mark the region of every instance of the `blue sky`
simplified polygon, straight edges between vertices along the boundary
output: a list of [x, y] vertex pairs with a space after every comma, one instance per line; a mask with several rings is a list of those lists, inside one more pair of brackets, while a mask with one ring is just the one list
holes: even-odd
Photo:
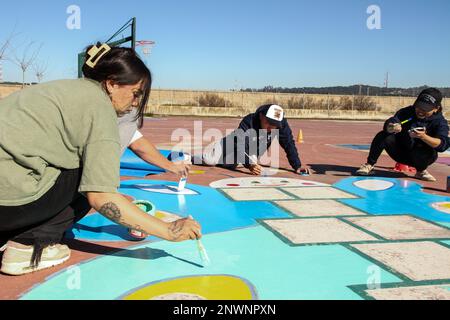
[[[423, 85], [438, 86], [450, 86], [450, 0], [318, 0], [314, 1], [294, 0], [229, 0], [225, 1], [203, 0], [108, 0], [41, 0], [37, 1], [14, 0], [0, 3], [0, 44], [14, 29], [21, 34], [14, 39], [19, 54], [30, 40], [44, 44], [39, 56], [39, 60], [48, 61], [49, 66], [44, 80], [76, 77], [76, 54], [94, 41], [105, 40], [131, 17], [136, 16], [138, 25], [137, 38], [157, 41], [147, 61], [154, 76], [154, 88], [218, 89], [259, 88], [268, 85], [288, 87], [348, 85], [359, 83], [382, 86], [386, 72], [390, 72], [390, 86], [406, 87]], [[66, 27], [67, 7], [75, 4], [81, 9], [81, 30], [70, 30]], [[381, 10], [381, 30], [368, 30], [366, 22], [370, 15], [366, 11], [370, 5], [378, 5]], [[3, 65], [5, 81], [21, 81], [21, 73], [18, 67], [7, 61]], [[36, 81], [31, 68], [27, 75], [27, 81]]]

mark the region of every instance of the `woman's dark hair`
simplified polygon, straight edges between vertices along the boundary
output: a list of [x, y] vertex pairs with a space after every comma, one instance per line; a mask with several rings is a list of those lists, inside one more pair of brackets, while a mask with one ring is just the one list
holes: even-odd
[[[138, 121], [138, 128], [141, 128], [143, 124], [144, 113], [150, 94], [152, 79], [151, 72], [132, 48], [113, 47], [109, 52], [99, 59], [94, 68], [91, 67], [84, 63], [82, 70], [84, 77], [100, 82], [106, 90], [106, 81], [111, 80], [120, 85], [133, 85], [139, 83], [142, 79], [142, 97], [135, 120]], [[88, 52], [93, 46], [89, 46], [86, 50], [86, 59], [89, 59]], [[101, 42], [96, 45], [101, 47]]]

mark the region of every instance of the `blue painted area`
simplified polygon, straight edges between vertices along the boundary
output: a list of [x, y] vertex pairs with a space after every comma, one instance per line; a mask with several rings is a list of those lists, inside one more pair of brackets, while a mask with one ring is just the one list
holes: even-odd
[[[357, 144], [337, 144], [336, 146], [352, 149], [357, 150], [370, 150], [370, 145], [368, 144], [361, 144], [363, 145]], [[442, 153], [449, 154], [450, 154], [450, 150], [448, 150]]]
[[136, 177], [141, 178], [145, 177], [149, 175], [154, 175], [161, 174], [163, 171], [142, 170], [133, 169], [120, 169], [120, 176]]
[[[128, 148], [127, 148], [121, 158], [120, 161], [121, 176], [127, 176], [144, 177], [148, 175], [154, 174], [158, 174], [166, 171], [159, 167], [150, 164], [144, 161], [140, 158], [132, 151]], [[175, 160], [178, 158], [183, 158], [184, 154], [180, 152], [173, 152], [170, 150], [159, 150], [160, 153], [169, 160]]]
[[[291, 216], [271, 203], [263, 201], [239, 202], [232, 201], [215, 189], [203, 186], [188, 184], [186, 188], [196, 191], [198, 195], [180, 195], [166, 194], [144, 191], [135, 187], [136, 184], [177, 186], [177, 182], [150, 180], [131, 180], [122, 182], [119, 192], [133, 197], [138, 200], [149, 200], [156, 206], [156, 210], [165, 211], [186, 217], [191, 214], [201, 225], [203, 234], [227, 231], [257, 225], [255, 219], [268, 218], [286, 218]], [[127, 234], [127, 229], [118, 225], [98, 214], [94, 214], [83, 219], [74, 226], [72, 233], [67, 233], [69, 238], [103, 241], [132, 240]]]
[[[63, 271], [49, 279], [23, 296], [25, 300], [40, 299], [115, 299], [127, 292], [151, 282], [182, 276], [201, 275], [228, 274], [244, 278], [256, 287], [259, 299], [350, 299], [358, 300], [362, 298], [346, 286], [367, 283], [369, 275], [368, 269], [373, 263], [340, 245], [290, 247], [261, 226], [221, 233], [206, 235], [202, 241], [211, 260], [210, 266], [202, 268], [195, 242], [191, 241], [176, 243], [161, 241], [126, 249], [114, 255], [99, 257], [80, 265], [77, 273], [81, 275], [80, 289], [69, 290], [67, 283], [71, 283], [74, 275], [73, 271]], [[380, 270], [381, 283], [402, 282], [399, 278], [384, 270]]]
[[336, 146], [347, 148], [348, 148], [356, 150], [370, 150], [370, 145], [366, 145], [348, 144], [337, 144]]
[[[420, 184], [406, 180], [375, 177], [351, 177], [337, 182], [334, 186], [342, 190], [358, 195], [362, 199], [341, 199], [339, 201], [368, 213], [376, 215], [403, 214], [409, 214], [417, 216], [427, 220], [438, 222], [450, 222], [450, 215], [432, 208], [431, 204], [435, 202], [443, 202], [450, 201], [450, 197], [428, 194], [423, 192]], [[353, 183], [360, 180], [369, 180], [367, 179], [389, 181], [395, 184], [394, 186], [384, 191], [370, 191], [358, 188]]]

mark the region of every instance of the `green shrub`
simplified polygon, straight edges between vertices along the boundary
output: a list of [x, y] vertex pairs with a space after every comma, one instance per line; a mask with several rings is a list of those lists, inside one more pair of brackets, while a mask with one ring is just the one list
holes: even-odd
[[202, 107], [228, 107], [230, 108], [235, 106], [229, 101], [221, 97], [217, 94], [211, 93], [205, 93], [199, 97], [199, 106]]

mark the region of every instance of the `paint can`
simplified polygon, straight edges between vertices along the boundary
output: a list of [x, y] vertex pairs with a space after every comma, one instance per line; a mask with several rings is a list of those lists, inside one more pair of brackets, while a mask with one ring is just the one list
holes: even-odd
[[192, 164], [191, 158], [192, 158], [190, 154], [188, 153], [183, 153], [179, 152], [178, 154], [176, 153], [172, 153], [171, 156], [171, 161], [174, 162], [182, 162], [185, 164]]
[[[155, 207], [151, 202], [143, 200], [136, 200], [132, 202], [137, 206], [137, 207], [143, 211], [148, 214], [154, 215], [155, 213]], [[136, 230], [130, 229], [129, 227], [128, 231], [129, 235], [134, 239], [132, 240], [141, 241], [146, 239], [148, 235], [143, 232]]]

